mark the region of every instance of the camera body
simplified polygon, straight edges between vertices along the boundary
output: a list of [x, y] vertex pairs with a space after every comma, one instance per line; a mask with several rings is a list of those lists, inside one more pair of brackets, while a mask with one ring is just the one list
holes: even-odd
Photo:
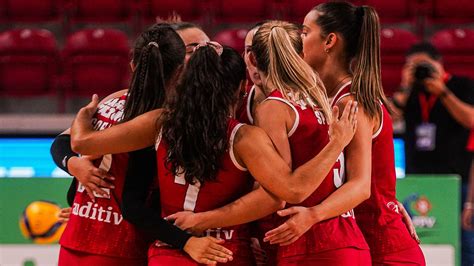
[[416, 66], [413, 73], [414, 78], [415, 82], [416, 83], [420, 84], [421, 83], [427, 78], [432, 78], [434, 74], [436, 71], [434, 67], [430, 64], [426, 62], [424, 62], [417, 65]]

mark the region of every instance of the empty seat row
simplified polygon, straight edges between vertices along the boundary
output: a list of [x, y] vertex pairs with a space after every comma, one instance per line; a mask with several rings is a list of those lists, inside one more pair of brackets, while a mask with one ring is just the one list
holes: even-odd
[[[218, 22], [252, 22], [270, 18], [279, 18], [297, 21], [301, 21], [306, 13], [315, 6], [326, 1], [322, 0], [241, 0], [237, 1], [221, 0], [182, 0], [178, 1], [158, 0], [43, 0], [39, 1], [23, 0], [0, 0], [0, 20], [12, 22], [38, 22], [59, 20], [65, 14], [68, 18], [68, 22], [89, 22], [93, 23], [108, 22], [130, 22], [135, 15], [148, 21], [154, 20], [156, 16], [165, 17], [174, 11], [178, 12], [186, 20], [193, 20], [206, 19]], [[474, 16], [474, 0], [399, 0], [395, 1], [379, 0], [349, 0], [355, 4], [374, 6], [378, 11], [382, 21], [387, 23], [413, 20], [420, 15], [426, 16], [435, 22], [448, 23], [458, 22], [463, 23], [472, 23]]]
[[18, 29], [0, 33], [0, 94], [11, 96], [51, 95], [90, 95], [95, 92], [104, 97], [110, 93], [127, 87], [130, 73], [129, 66], [129, 55], [130, 49], [127, 35], [117, 30], [90, 29], [77, 32], [68, 37], [64, 49], [60, 52], [53, 34], [47, 30], [25, 29]]
[[[126, 34], [118, 30], [110, 29], [92, 29], [82, 30], [68, 36], [64, 48], [60, 50], [52, 33], [46, 30], [38, 29], [17, 29], [0, 33], [0, 94], [10, 96], [53, 95], [78, 96], [88, 96], [95, 92], [104, 97], [110, 93], [127, 87], [130, 75], [129, 61], [130, 46]], [[474, 77], [474, 45], [474, 29], [450, 29], [440, 31], [434, 34], [430, 40], [441, 51], [447, 71], [456, 74]], [[392, 28], [384, 28], [381, 35], [382, 77], [385, 91], [390, 95], [398, 86], [400, 82], [401, 69], [405, 61], [405, 55], [410, 46], [419, 42], [419, 38], [407, 30]], [[218, 33], [213, 39], [242, 51], [246, 33], [246, 29], [230, 29]]]

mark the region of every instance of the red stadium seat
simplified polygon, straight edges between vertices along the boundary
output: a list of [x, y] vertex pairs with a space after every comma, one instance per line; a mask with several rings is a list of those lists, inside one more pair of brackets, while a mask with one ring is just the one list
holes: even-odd
[[63, 0], [42, 0], [38, 1], [24, 0], [0, 0], [0, 16], [2, 16], [1, 20], [5, 20], [11, 22], [44, 22], [56, 20], [60, 19], [60, 15], [62, 8]]
[[454, 74], [467, 76], [474, 79], [474, 29], [448, 29], [436, 32], [431, 38], [431, 43], [438, 48], [443, 57], [443, 60], [446, 70]]
[[127, 22], [131, 20], [136, 8], [134, 1], [126, 0], [68, 0], [69, 2], [70, 18], [72, 23], [80, 23], [84, 22], [89, 23], [98, 23], [121, 22]]
[[180, 15], [183, 21], [194, 21], [200, 18], [200, 17], [207, 6], [209, 0], [199, 0], [201, 1], [189, 0], [172, 1], [164, 0], [144, 0], [142, 9], [144, 15], [148, 21], [155, 22], [157, 17], [166, 18], [176, 12]]
[[214, 0], [214, 5], [217, 9], [216, 19], [220, 22], [228, 23], [245, 22], [253, 22], [260, 21], [264, 19], [272, 18], [272, 8], [273, 10], [272, 1], [258, 0], [241, 0], [237, 1], [219, 0]]
[[442, 23], [472, 23], [474, 20], [474, 1], [470, 0], [433, 0], [433, 18], [435, 22]]
[[59, 52], [56, 43], [56, 39], [50, 31], [39, 29], [16, 29], [0, 33], [0, 94], [12, 96], [31, 96], [46, 95], [55, 93], [57, 81], [59, 65]]
[[286, 2], [287, 10], [288, 14], [286, 16], [288, 19], [294, 22], [298, 23], [302, 23], [306, 15], [311, 9], [320, 4], [326, 2], [325, 0], [297, 0], [291, 1], [293, 0], [287, 0]]
[[227, 29], [229, 30], [224, 30], [216, 34], [214, 38], [212, 39], [214, 40], [222, 44], [222, 45], [226, 45], [231, 47], [235, 49], [240, 53], [244, 53], [244, 43], [247, 32], [247, 30], [245, 29]]
[[96, 92], [101, 96], [105, 96], [112, 92], [127, 88], [129, 83], [130, 70], [129, 63], [129, 53], [130, 49], [126, 34], [118, 30], [110, 29], [87, 29], [75, 33], [68, 37], [65, 46], [63, 53], [64, 75], [64, 85], [66, 88], [66, 96], [89, 96]]
[[412, 20], [411, 8], [411, 3], [415, 1], [411, 0], [399, 0], [395, 1], [377, 0], [359, 0], [354, 3], [358, 5], [366, 5], [374, 7], [376, 10], [382, 23], [391, 23], [395, 22], [408, 21]]
[[394, 91], [398, 88], [401, 78], [401, 70], [405, 62], [405, 56], [408, 49], [419, 41], [418, 37], [411, 32], [406, 30], [393, 28], [386, 28], [381, 31], [381, 49], [382, 81], [385, 92], [388, 95], [392, 95]]

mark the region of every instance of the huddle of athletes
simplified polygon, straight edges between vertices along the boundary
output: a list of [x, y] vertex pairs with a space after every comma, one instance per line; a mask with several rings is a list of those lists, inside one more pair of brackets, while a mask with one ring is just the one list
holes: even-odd
[[396, 183], [391, 119], [380, 77], [380, 23], [374, 8], [341, 2], [319, 4], [306, 15], [302, 27], [284, 21], [268, 21], [257, 24], [246, 36], [244, 58], [233, 49], [211, 41], [199, 27], [190, 23], [158, 23], [147, 29], [136, 40], [131, 64], [133, 75], [129, 89], [112, 94], [101, 101], [94, 95], [91, 103], [80, 110], [71, 128], [56, 138], [50, 150], [57, 165], [76, 177], [67, 195], [71, 208], [63, 213], [68, 223], [60, 242], [59, 265], [191, 265], [225, 263], [229, 265], [426, 265], [412, 222], [395, 196]]

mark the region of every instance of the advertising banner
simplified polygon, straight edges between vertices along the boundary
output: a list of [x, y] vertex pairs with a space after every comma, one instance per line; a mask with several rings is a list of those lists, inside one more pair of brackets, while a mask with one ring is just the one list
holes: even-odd
[[421, 241], [423, 251], [427, 260], [427, 265], [460, 265], [460, 177], [453, 175], [434, 176], [432, 175], [411, 175], [406, 178], [397, 180], [397, 199], [402, 202], [411, 217]]

